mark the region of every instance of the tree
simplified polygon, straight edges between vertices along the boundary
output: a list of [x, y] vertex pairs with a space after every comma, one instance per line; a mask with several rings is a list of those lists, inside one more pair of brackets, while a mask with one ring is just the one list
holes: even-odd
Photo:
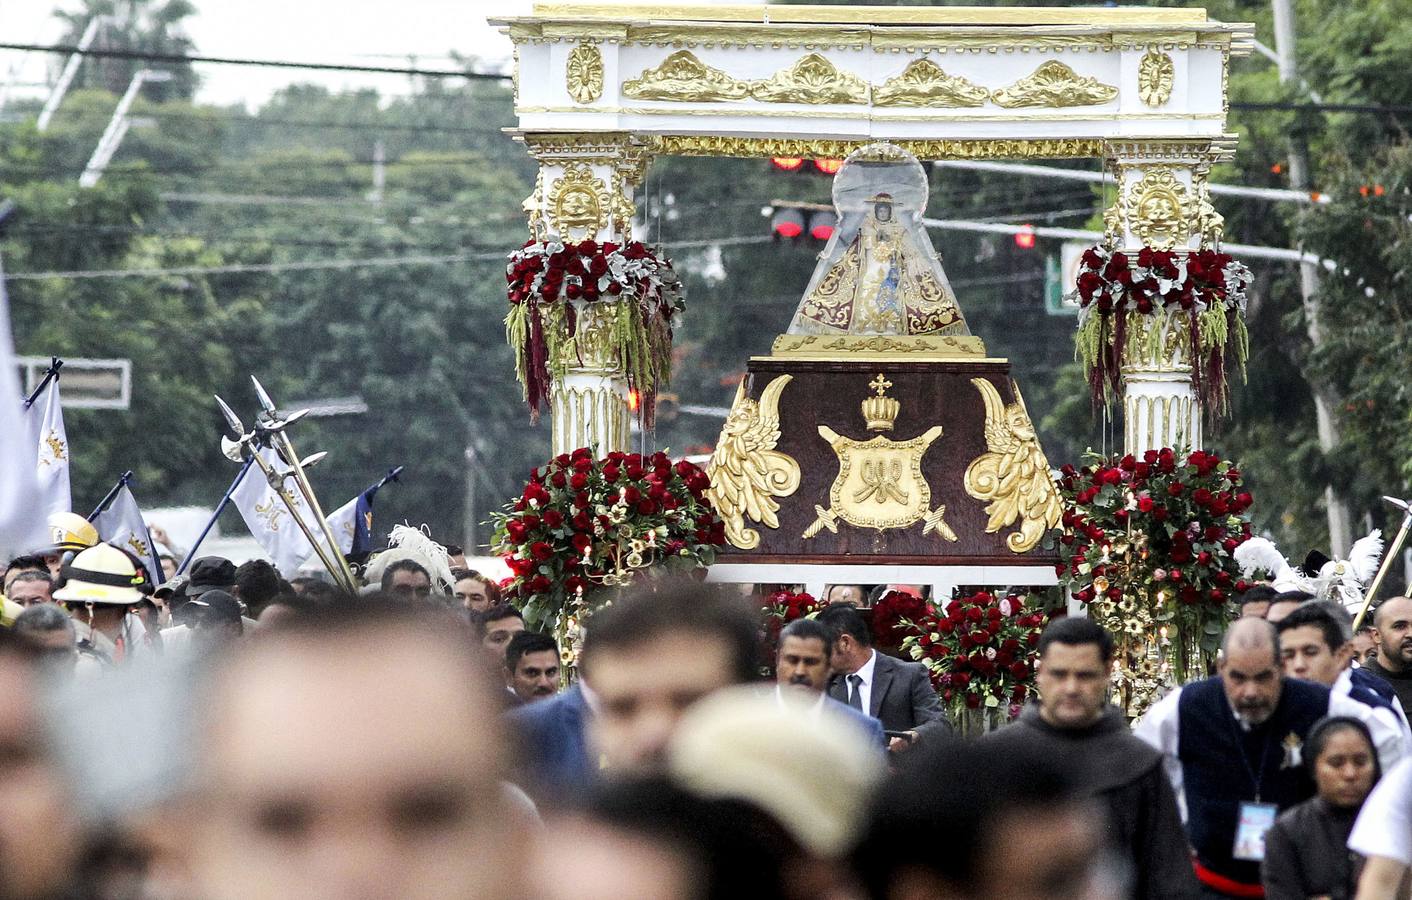
[[[65, 23], [66, 30], [59, 44], [76, 46], [91, 21], [100, 15], [104, 19], [92, 49], [150, 53], [171, 56], [188, 56], [195, 47], [182, 28], [183, 22], [197, 12], [193, 0], [82, 0], [81, 8], [73, 10], [55, 10], [54, 15]], [[76, 84], [81, 87], [102, 88], [117, 95], [125, 92], [135, 72], [144, 67], [157, 68], [173, 73], [172, 81], [152, 82], [144, 85], [143, 95], [153, 100], [190, 99], [195, 93], [197, 78], [189, 63], [147, 63], [141, 60], [109, 57], [86, 58], [80, 69]]]

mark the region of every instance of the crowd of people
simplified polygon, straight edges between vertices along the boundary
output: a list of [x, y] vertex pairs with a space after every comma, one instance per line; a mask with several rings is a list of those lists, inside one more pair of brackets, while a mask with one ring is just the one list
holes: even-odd
[[1243, 596], [1211, 676], [1175, 686], [1132, 725], [1110, 698], [1114, 638], [1087, 617], [1055, 617], [1039, 636], [1035, 696], [1014, 722], [976, 738], [955, 732], [922, 665], [878, 651], [855, 585], [828, 591], [826, 607], [781, 628], [770, 681], [762, 680], [760, 598], [690, 580], [649, 580], [594, 613], [577, 648], [526, 627], [522, 614], [452, 552], [437, 560], [393, 552], [367, 567], [368, 587], [352, 597], [315, 578], [286, 579], [267, 562], [201, 558], [157, 587], [132, 554], [75, 533], [40, 553], [14, 558], [4, 572], [0, 646], [0, 900], [27, 898], [656, 898], [1015, 898], [1351, 898], [1407, 897], [1412, 840], [1412, 747], [1405, 706], [1412, 697], [1412, 598], [1386, 599], [1357, 636], [1342, 606], [1260, 585]]

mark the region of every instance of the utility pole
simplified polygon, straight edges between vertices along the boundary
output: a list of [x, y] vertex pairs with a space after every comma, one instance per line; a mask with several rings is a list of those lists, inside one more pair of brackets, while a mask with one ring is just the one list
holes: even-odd
[[383, 201], [385, 182], [385, 148], [382, 140], [377, 140], [374, 145], [373, 154], [372, 189], [368, 195], [368, 200], [375, 205], [380, 205]]
[[468, 428], [468, 440], [464, 453], [466, 465], [466, 477], [463, 516], [464, 520], [464, 548], [467, 555], [475, 556], [480, 555], [476, 519], [476, 486], [478, 462], [478, 454], [475, 444], [474, 426]]
[[96, 186], [108, 164], [120, 145], [131, 123], [127, 115], [143, 84], [148, 81], [155, 82], [168, 81], [173, 77], [171, 72], [143, 69], [135, 73], [126, 91], [120, 100], [95, 150], [79, 180], [80, 187], [89, 188]]
[[[1292, 0], [1272, 0], [1278, 71], [1281, 83], [1295, 83], [1299, 81], [1295, 55], [1296, 31]], [[1332, 386], [1322, 379], [1311, 378], [1310, 382], [1315, 406], [1317, 434], [1321, 451], [1328, 458], [1339, 444], [1339, 431], [1335, 416], [1339, 401]], [[1347, 502], [1331, 484], [1324, 487], [1331, 555], [1341, 559], [1351, 546], [1351, 524]], [[1313, 348], [1318, 348], [1323, 343], [1318, 300], [1319, 274], [1317, 265], [1306, 262], [1300, 265], [1300, 283], [1307, 335]], [[1297, 190], [1309, 187], [1309, 166], [1307, 149], [1298, 135], [1290, 137], [1289, 147], [1291, 187]]]
[[62, 72], [49, 94], [36, 122], [37, 132], [44, 132], [67, 91], [83, 60], [83, 54], [89, 49], [96, 37], [99, 29], [108, 19], [104, 16], [94, 16], [87, 25], [75, 49], [74, 53], [70, 55]]

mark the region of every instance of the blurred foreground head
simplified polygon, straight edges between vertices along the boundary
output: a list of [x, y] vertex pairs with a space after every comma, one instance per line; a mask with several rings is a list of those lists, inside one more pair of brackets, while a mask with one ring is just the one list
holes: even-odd
[[881, 900], [979, 900], [1004, 897], [1008, 900], [1117, 900], [1116, 882], [1102, 856], [1102, 831], [1097, 812], [1075, 794], [1071, 776], [1050, 759], [1030, 750], [1000, 755], [974, 744], [956, 741], [924, 746], [908, 756], [903, 770], [879, 793], [868, 829], [854, 856], [858, 872], [872, 897]]
[[186, 831], [198, 896], [210, 900], [229, 898], [498, 898], [520, 897], [525, 837], [519, 818], [509, 811], [500, 783], [507, 761], [492, 682], [463, 626], [447, 611], [374, 595], [292, 615], [231, 654], [211, 674], [200, 700], [195, 769]]
[[64, 778], [51, 753], [41, 727], [39, 707], [40, 684], [37, 669], [28, 649], [6, 630], [0, 629], [0, 899], [21, 900], [67, 896], [74, 873], [81, 834]]
[[688, 578], [645, 583], [621, 599], [593, 614], [588, 623], [580, 664], [583, 680], [592, 693], [595, 712], [592, 720], [596, 743], [611, 770], [618, 773], [662, 771], [666, 763], [668, 744], [682, 715], [695, 702], [719, 689], [750, 680], [755, 674], [758, 651], [759, 624], [744, 598]]

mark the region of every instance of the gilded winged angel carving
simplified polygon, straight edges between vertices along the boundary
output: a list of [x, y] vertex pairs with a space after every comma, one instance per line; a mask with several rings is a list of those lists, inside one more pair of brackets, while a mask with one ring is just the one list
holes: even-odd
[[1020, 530], [1006, 537], [1006, 544], [1013, 552], [1022, 553], [1034, 548], [1047, 530], [1057, 525], [1062, 515], [1062, 502], [1029, 416], [1017, 391], [1016, 401], [1006, 407], [994, 385], [982, 378], [972, 378], [972, 384], [980, 391], [986, 410], [984, 434], [988, 450], [969, 465], [964, 475], [964, 487], [973, 498], [990, 501], [985, 510], [989, 517], [985, 533], [995, 533], [1020, 520]]
[[724, 522], [727, 539], [734, 546], [749, 551], [760, 544], [760, 532], [746, 526], [745, 517], [773, 529], [779, 527], [777, 515], [779, 505], [775, 498], [789, 496], [799, 487], [801, 469], [795, 459], [775, 450], [781, 433], [778, 408], [780, 395], [793, 376], [785, 374], [775, 378], [764, 390], [758, 402], [748, 398], [743, 380], [708, 466], [711, 485], [705, 493]]

